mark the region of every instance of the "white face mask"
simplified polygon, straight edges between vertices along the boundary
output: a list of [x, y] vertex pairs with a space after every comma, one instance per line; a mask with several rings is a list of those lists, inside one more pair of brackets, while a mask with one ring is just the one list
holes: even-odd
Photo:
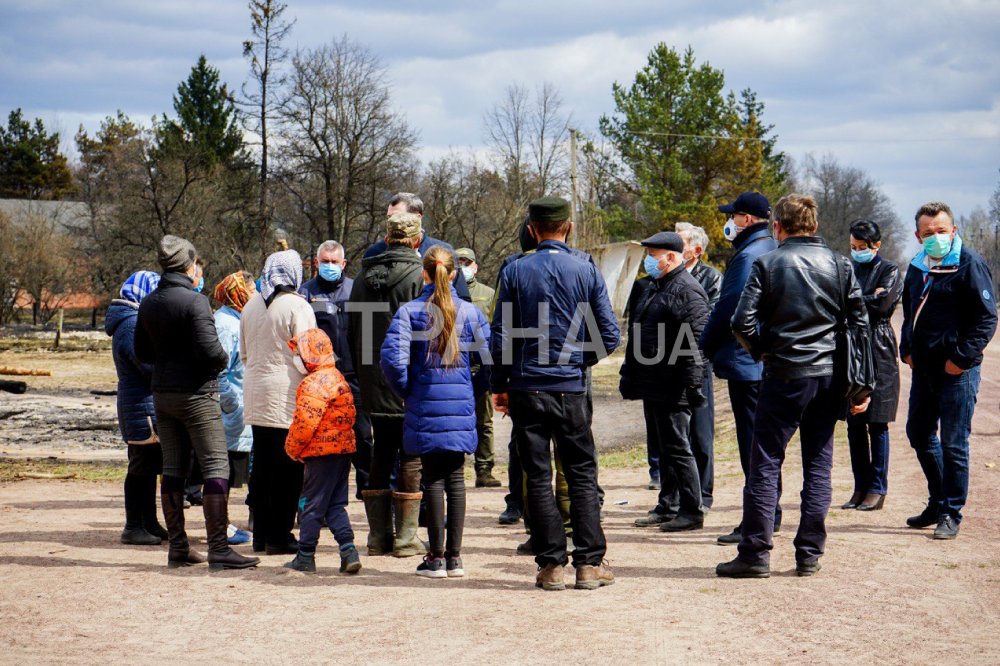
[[724, 226], [723, 232], [726, 239], [733, 242], [742, 230], [735, 224], [734, 218], [730, 217], [727, 221]]
[[306, 369], [302, 360], [297, 354], [293, 359], [293, 364], [298, 371], [304, 375], [307, 375], [308, 373], [307, 369]]

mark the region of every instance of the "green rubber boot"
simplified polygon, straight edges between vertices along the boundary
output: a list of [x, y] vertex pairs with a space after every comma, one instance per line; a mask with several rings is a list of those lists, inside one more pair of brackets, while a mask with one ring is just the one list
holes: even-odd
[[393, 556], [398, 557], [410, 557], [427, 553], [427, 546], [417, 537], [419, 514], [419, 509], [422, 492], [410, 493], [392, 492], [395, 514], [395, 539], [393, 543]]
[[363, 490], [362, 494], [369, 526], [369, 532], [367, 546], [369, 556], [391, 555], [393, 551], [393, 535], [391, 515], [392, 503], [392, 490]]

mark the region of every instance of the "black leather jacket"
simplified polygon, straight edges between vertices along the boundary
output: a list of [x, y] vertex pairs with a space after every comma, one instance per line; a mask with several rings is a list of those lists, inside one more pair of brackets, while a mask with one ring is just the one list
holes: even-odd
[[756, 259], [732, 320], [734, 336], [753, 358], [764, 362], [763, 378], [787, 380], [833, 375], [835, 331], [841, 315], [840, 281], [844, 284], [848, 326], [868, 326], [868, 318], [861, 290], [847, 258], [832, 252], [820, 236], [796, 236], [788, 238], [775, 250]]
[[723, 276], [720, 271], [703, 261], [699, 260], [699, 262], [690, 270], [690, 274], [697, 280], [704, 290], [708, 298], [710, 311], [715, 308], [720, 299]]

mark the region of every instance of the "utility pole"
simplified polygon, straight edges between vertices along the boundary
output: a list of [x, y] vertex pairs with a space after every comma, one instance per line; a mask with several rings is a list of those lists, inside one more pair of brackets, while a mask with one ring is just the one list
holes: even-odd
[[568, 130], [570, 135], [571, 201], [571, 220], [573, 221], [576, 232], [575, 237], [578, 245], [586, 244], [586, 237], [582, 217], [578, 209], [577, 186], [578, 181], [576, 151], [576, 129], [569, 126]]

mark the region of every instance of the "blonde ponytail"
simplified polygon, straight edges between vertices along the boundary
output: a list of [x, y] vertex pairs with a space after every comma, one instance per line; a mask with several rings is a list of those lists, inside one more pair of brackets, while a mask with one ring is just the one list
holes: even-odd
[[[435, 288], [429, 302], [435, 308], [431, 310], [433, 328], [440, 328], [440, 332], [431, 345], [431, 350], [437, 353], [446, 367], [453, 367], [458, 363], [459, 351], [456, 330], [456, 308], [451, 293], [451, 275], [456, 269], [455, 259], [451, 252], [440, 245], [430, 249], [423, 257], [423, 270], [431, 279]], [[432, 318], [439, 314], [442, 321], [436, 322]]]

